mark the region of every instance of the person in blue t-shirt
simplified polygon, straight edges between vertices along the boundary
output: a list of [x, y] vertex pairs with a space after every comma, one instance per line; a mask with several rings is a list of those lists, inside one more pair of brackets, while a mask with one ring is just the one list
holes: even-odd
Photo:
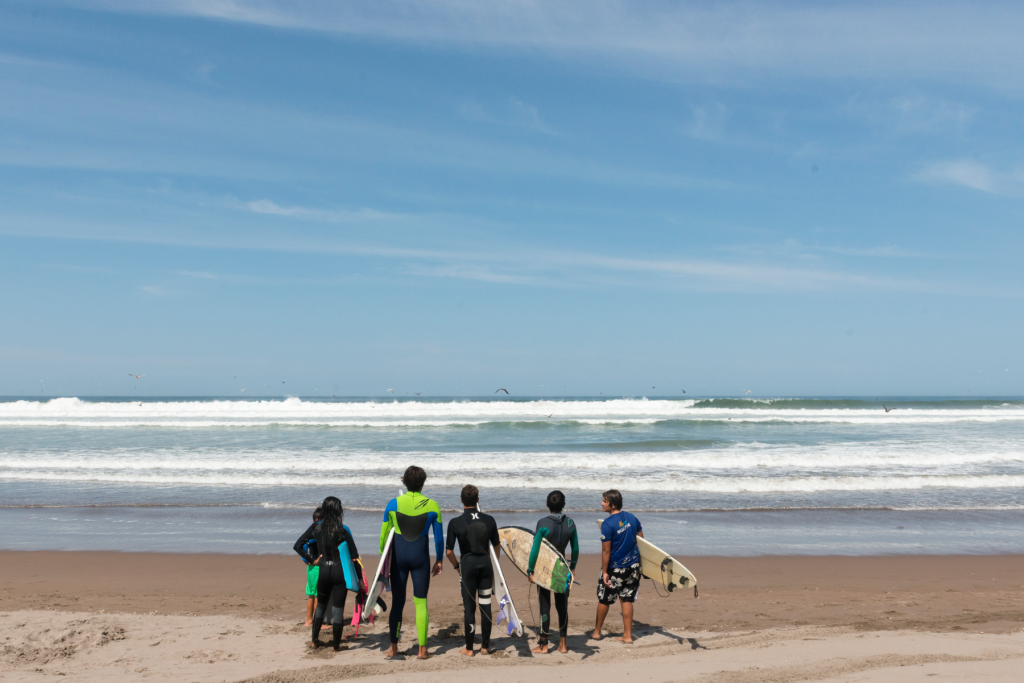
[[596, 624], [591, 638], [598, 640], [602, 638], [601, 630], [610, 607], [618, 598], [621, 602], [624, 628], [623, 636], [616, 640], [632, 644], [631, 632], [633, 616], [633, 603], [638, 591], [641, 575], [640, 556], [636, 538], [643, 537], [642, 527], [639, 520], [632, 513], [622, 511], [622, 494], [614, 489], [602, 493], [602, 510], [610, 514], [601, 525], [602, 557], [602, 574], [598, 582], [597, 592], [598, 602]]

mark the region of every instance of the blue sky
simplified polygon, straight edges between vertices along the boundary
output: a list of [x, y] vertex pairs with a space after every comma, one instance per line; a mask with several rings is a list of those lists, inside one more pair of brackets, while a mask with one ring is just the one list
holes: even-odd
[[303, 395], [486, 394], [503, 385], [518, 394], [713, 395], [873, 394], [1012, 395], [1023, 394], [1024, 285], [1022, 281], [1024, 10], [1015, 4], [739, 3], [502, 2], [113, 1], [4, 3], [0, 14], [0, 395], [251, 395], [254, 391]]

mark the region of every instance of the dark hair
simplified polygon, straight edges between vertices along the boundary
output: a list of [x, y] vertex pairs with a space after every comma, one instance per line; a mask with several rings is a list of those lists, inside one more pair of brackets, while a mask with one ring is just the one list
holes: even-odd
[[313, 513], [313, 518], [314, 522], [320, 521], [323, 516], [323, 510], [322, 506], [318, 506]]
[[479, 500], [479, 491], [477, 487], [471, 484], [465, 486], [462, 490], [461, 495], [461, 499], [464, 506], [469, 507], [475, 507]]
[[323, 529], [327, 538], [330, 538], [341, 532], [342, 527], [343, 513], [343, 508], [341, 502], [337, 497], [330, 496], [325, 498], [321, 506], [322, 512], [321, 520]]
[[548, 493], [546, 504], [550, 512], [555, 513], [559, 513], [563, 510], [565, 503], [565, 496], [559, 489]]
[[405, 472], [402, 478], [403, 485], [411, 492], [419, 492], [421, 491], [427, 476], [424, 470], [417, 466], [409, 466]]
[[615, 489], [611, 489], [602, 494], [604, 500], [606, 500], [613, 509], [621, 510], [623, 501], [621, 492]]

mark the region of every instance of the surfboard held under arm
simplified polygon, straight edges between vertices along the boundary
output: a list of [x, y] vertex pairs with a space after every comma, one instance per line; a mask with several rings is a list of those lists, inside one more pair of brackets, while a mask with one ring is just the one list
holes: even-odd
[[[567, 593], [572, 584], [574, 577], [564, 556], [546, 539], [542, 539], [542, 543], [534, 569], [534, 583], [540, 587], [548, 589], [556, 593]], [[529, 569], [529, 559], [534, 540], [534, 532], [522, 527], [503, 527], [498, 530], [501, 546], [516, 568], [526, 575]]]
[[[697, 597], [697, 579], [685, 566], [669, 554], [663, 551], [645, 538], [637, 536], [636, 540], [641, 559], [641, 571], [643, 576], [663, 585], [670, 593], [677, 587], [694, 587], [694, 597]], [[600, 527], [604, 520], [600, 519], [596, 521]]]
[[372, 622], [375, 616], [386, 609], [386, 606], [378, 610], [378, 603], [382, 590], [391, 590], [389, 586], [391, 547], [396, 529], [392, 528], [389, 533], [373, 579], [368, 589], [368, 593], [362, 614], [363, 622]]
[[499, 560], [493, 546], [489, 546], [490, 556], [494, 581], [494, 588], [492, 592], [492, 606], [496, 602], [498, 611], [494, 616], [494, 623], [499, 626], [506, 622], [505, 627], [508, 635], [523, 636], [523, 627], [514, 605], [511, 594], [508, 588], [500, 566]]

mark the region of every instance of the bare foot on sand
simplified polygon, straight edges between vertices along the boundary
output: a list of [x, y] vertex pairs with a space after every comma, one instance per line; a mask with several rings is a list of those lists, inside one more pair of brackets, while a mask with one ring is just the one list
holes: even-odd
[[398, 648], [397, 644], [391, 644], [390, 649], [386, 652], [385, 657], [389, 659], [398, 656]]
[[548, 654], [549, 650], [549, 646], [546, 644], [542, 645], [539, 645], [535, 648], [530, 651], [533, 653], [544, 654]]
[[426, 646], [420, 646], [417, 658], [421, 660], [425, 660], [431, 658], [431, 655], [427, 651]]
[[597, 640], [602, 640], [603, 636], [598, 632], [596, 631], [591, 634], [590, 639]]
[[559, 645], [558, 650], [559, 652], [565, 654], [569, 652], [567, 646], [564, 641]]
[[316, 649], [320, 647], [320, 643], [317, 641], [311, 641], [310, 644], [310, 648], [312, 649]]
[[312, 625], [312, 621], [308, 621], [303, 625], [306, 627], [311, 627]]
[[619, 637], [615, 639], [615, 640], [628, 644], [632, 644], [634, 641], [630, 638], [631, 639], [627, 639], [624, 637]]
[[461, 654], [472, 657], [475, 654], [473, 650], [465, 649], [465, 648], [458, 651]]

